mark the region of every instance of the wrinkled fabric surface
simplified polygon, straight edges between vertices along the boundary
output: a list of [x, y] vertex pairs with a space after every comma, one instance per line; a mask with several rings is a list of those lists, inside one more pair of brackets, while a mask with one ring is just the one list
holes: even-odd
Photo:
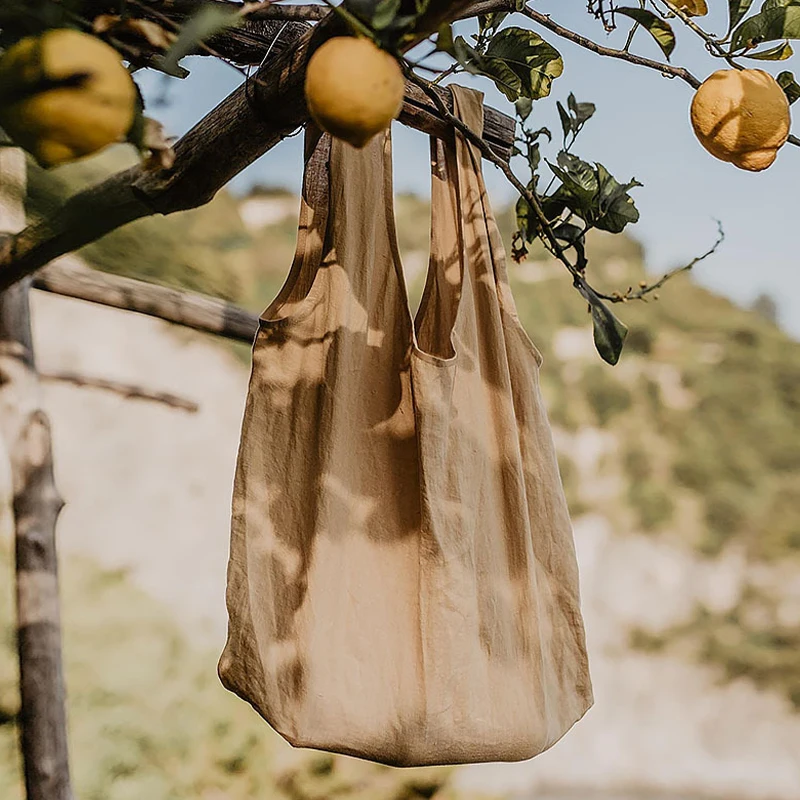
[[[255, 344], [235, 482], [227, 596], [230, 630], [218, 671], [225, 686], [249, 702], [291, 744], [350, 754], [400, 766], [527, 759], [552, 746], [592, 705], [571, 526], [539, 383], [540, 356], [518, 320], [508, 285], [502, 243], [488, 203], [478, 151], [457, 133], [449, 143], [432, 139], [432, 236], [429, 272], [419, 311], [412, 322], [398, 250], [392, 202], [390, 136], [376, 136], [362, 151], [309, 130], [297, 255], [283, 290], [262, 316]], [[475, 131], [482, 131], [482, 94], [452, 86], [456, 114]]]

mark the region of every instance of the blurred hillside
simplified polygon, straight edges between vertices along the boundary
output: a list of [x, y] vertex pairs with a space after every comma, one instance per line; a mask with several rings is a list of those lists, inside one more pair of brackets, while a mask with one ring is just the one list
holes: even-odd
[[[659, 301], [617, 308], [631, 330], [621, 363], [611, 369], [594, 352], [587, 310], [562, 269], [536, 252], [511, 275], [520, 317], [546, 358], [541, 375], [576, 531], [597, 706], [555, 750], [525, 765], [462, 770], [437, 794], [440, 776], [410, 785], [394, 771], [361, 772], [350, 760], [303, 760], [303, 772], [277, 786], [270, 753], [285, 751], [247, 708], [218, 687], [212, 654], [225, 630], [222, 598], [230, 480], [247, 373], [225, 346], [160, 323], [53, 297], [36, 297], [37, 344], [43, 363], [134, 381], [190, 396], [202, 405], [197, 419], [71, 387], [47, 387], [46, 401], [53, 418], [59, 483], [68, 503], [60, 527], [64, 565], [68, 675], [79, 798], [136, 798], [357, 797], [373, 800], [448, 796], [459, 787], [527, 791], [534, 787], [681, 791], [723, 796], [795, 798], [800, 790], [800, 507], [800, 344], [789, 340], [765, 315], [741, 309], [680, 276], [662, 289]], [[141, 220], [84, 249], [80, 255], [97, 268], [226, 297], [257, 311], [266, 306], [284, 279], [295, 245], [297, 198], [263, 187], [240, 201], [224, 192], [205, 208], [166, 218]], [[589, 247], [592, 282], [607, 290], [623, 289], [644, 277], [643, 251], [632, 239], [598, 234]], [[14, 799], [13, 664], [9, 598], [0, 613], [0, 796]], [[104, 171], [119, 168], [126, 156], [114, 153], [51, 173], [31, 170], [29, 208], [34, 217]], [[416, 197], [397, 197], [398, 234], [413, 298], [420, 293], [428, 247], [428, 207]], [[499, 215], [508, 239], [511, 214]]]

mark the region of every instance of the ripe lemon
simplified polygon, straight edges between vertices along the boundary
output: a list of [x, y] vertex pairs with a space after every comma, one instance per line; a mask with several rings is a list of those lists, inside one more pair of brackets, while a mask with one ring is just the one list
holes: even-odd
[[398, 114], [402, 106], [405, 87], [404, 77], [396, 59], [366, 38], [336, 37], [327, 41], [315, 51], [308, 63], [305, 84], [305, 94], [309, 112], [320, 128], [358, 148], [362, 147], [376, 134], [385, 129]]
[[117, 51], [94, 36], [69, 29], [53, 29], [40, 35], [24, 38], [7, 50], [0, 60], [0, 124], [16, 144], [27, 150], [45, 167], [55, 166], [93, 153], [125, 136], [135, 118], [136, 88]]
[[742, 169], [753, 171], [763, 171], [774, 162], [778, 151], [786, 142], [790, 127], [789, 103], [781, 87], [771, 75], [759, 69], [736, 70], [726, 69], [715, 72], [698, 88], [691, 106], [691, 121], [696, 135], [702, 145], [713, 155]]

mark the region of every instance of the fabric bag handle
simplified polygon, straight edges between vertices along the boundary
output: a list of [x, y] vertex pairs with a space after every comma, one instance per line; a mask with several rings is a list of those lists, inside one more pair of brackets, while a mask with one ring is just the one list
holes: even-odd
[[286, 320], [297, 313], [300, 305], [307, 301], [321, 263], [325, 246], [330, 192], [330, 159], [331, 137], [321, 132], [313, 123], [308, 122], [304, 134], [304, 170], [296, 249], [290, 270], [284, 283], [278, 294], [261, 315], [260, 321], [267, 324]]

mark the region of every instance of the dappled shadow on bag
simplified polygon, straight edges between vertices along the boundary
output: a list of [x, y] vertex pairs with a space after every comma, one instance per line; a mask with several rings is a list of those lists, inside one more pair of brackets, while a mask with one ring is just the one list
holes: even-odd
[[[463, 139], [433, 143], [432, 239], [430, 268], [419, 312], [412, 323], [394, 230], [388, 134], [359, 151], [309, 132], [298, 250], [287, 284], [263, 316], [256, 343], [235, 483], [228, 582], [229, 633], [218, 671], [224, 684], [246, 700], [291, 743], [361, 756], [397, 766], [526, 759], [554, 744], [592, 705], [572, 534], [547, 419], [538, 386], [539, 354], [518, 321], [505, 276], [505, 256], [486, 196], [477, 155]], [[454, 86], [456, 113], [475, 130], [482, 126], [481, 94]]]

